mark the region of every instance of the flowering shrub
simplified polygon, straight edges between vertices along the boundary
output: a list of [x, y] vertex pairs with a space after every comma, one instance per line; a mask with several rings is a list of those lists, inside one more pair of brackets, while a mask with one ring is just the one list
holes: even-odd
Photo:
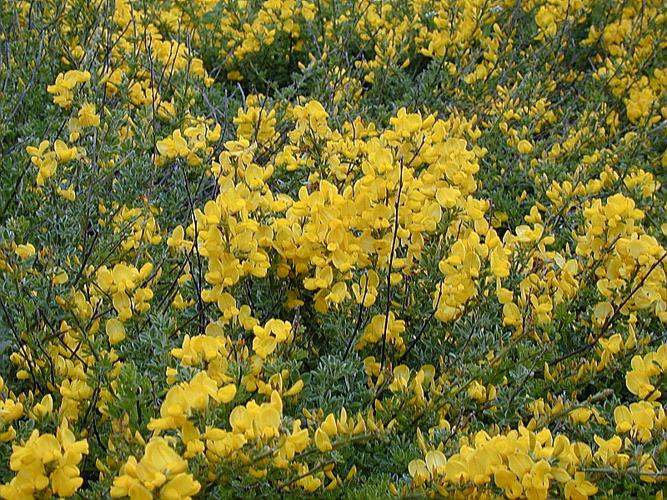
[[666, 15], [661, 1], [462, 1], [288, 0], [16, 1], [0, 7], [0, 172], [0, 430], [0, 498], [82, 497], [151, 499], [327, 495], [357, 498], [418, 495], [463, 498], [583, 499], [594, 496], [661, 496], [667, 476], [667, 274], [667, 133]]

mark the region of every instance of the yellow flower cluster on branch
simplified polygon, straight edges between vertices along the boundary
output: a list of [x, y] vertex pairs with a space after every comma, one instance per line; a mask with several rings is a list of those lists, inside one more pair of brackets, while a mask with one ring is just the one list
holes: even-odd
[[69, 428], [67, 419], [63, 419], [56, 435], [50, 434], [40, 434], [39, 430], [34, 430], [27, 441], [22, 445], [14, 445], [10, 460], [10, 468], [16, 475], [9, 483], [0, 485], [0, 496], [5, 499], [20, 498], [32, 498], [41, 494], [68, 497], [74, 495], [83, 483], [78, 466], [82, 459], [83, 455], [89, 453], [89, 447], [86, 439], [78, 441]]

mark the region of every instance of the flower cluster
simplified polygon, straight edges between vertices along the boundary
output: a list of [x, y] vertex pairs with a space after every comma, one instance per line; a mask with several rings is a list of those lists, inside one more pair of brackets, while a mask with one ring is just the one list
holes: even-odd
[[32, 498], [40, 494], [55, 495], [59, 497], [70, 497], [80, 488], [83, 483], [78, 466], [82, 459], [83, 455], [89, 453], [89, 447], [86, 439], [77, 441], [72, 431], [69, 429], [67, 419], [64, 419], [58, 429], [56, 435], [50, 434], [40, 434], [39, 430], [34, 430], [27, 441], [22, 445], [14, 445], [10, 460], [10, 469], [17, 474], [9, 483], [0, 486], [0, 496], [5, 499], [18, 498]]

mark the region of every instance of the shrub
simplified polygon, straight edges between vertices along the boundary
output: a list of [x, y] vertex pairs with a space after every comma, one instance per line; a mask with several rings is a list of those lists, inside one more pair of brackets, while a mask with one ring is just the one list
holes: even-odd
[[666, 417], [667, 228], [665, 191], [667, 95], [665, 15], [659, 1], [442, 2], [173, 0], [43, 1], [0, 6], [1, 89], [0, 284], [0, 395], [0, 498], [99, 496], [146, 498], [305, 496], [387, 497], [416, 495], [526, 498], [659, 495], [667, 474]]

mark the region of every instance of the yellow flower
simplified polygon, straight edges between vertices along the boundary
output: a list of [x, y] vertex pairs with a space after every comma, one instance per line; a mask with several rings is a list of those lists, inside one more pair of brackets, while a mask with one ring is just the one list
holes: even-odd
[[73, 89], [78, 85], [90, 81], [91, 76], [88, 71], [69, 70], [65, 73], [59, 73], [54, 84], [47, 87], [47, 91], [51, 94], [54, 94], [53, 100], [55, 104], [67, 109], [71, 106], [73, 97]]
[[22, 260], [26, 260], [33, 256], [36, 252], [35, 247], [30, 243], [25, 244], [21, 244], [16, 246], [15, 252]]
[[22, 417], [24, 413], [24, 408], [22, 403], [9, 398], [3, 400], [5, 401], [0, 400], [0, 418], [3, 422], [8, 423], [18, 419]]
[[623, 433], [629, 432], [633, 428], [632, 415], [629, 409], [625, 406], [617, 406], [614, 411], [614, 417], [616, 424], [616, 432]]
[[321, 429], [330, 437], [334, 437], [338, 434], [338, 430], [335, 417], [334, 415], [330, 413], [327, 416], [324, 421], [321, 425]]
[[494, 481], [497, 486], [502, 489], [506, 497], [512, 499], [519, 498], [523, 492], [523, 488], [516, 475], [511, 470], [501, 469], [494, 472]]
[[522, 316], [518, 307], [515, 303], [511, 302], [506, 302], [503, 307], [503, 325], [508, 326], [514, 326], [516, 329], [521, 330], [523, 320]]
[[295, 396], [301, 392], [304, 386], [304, 383], [302, 379], [300, 379], [291, 386], [288, 390], [284, 392], [284, 396]]
[[181, 473], [170, 479], [160, 490], [160, 498], [166, 500], [190, 500], [192, 496], [196, 495], [201, 488], [200, 483], [190, 474]]
[[518, 142], [517, 146], [517, 150], [522, 154], [528, 154], [532, 152], [533, 148], [532, 144], [528, 141], [524, 139], [523, 139]]
[[553, 476], [551, 473], [551, 467], [546, 460], [541, 460], [532, 466], [530, 472], [524, 475], [522, 479], [522, 483], [527, 499], [547, 499], [550, 480]]
[[317, 447], [320, 451], [324, 453], [332, 450], [332, 445], [330, 439], [328, 435], [322, 428], [318, 428], [315, 433], [314, 440]]
[[461, 193], [458, 189], [449, 187], [444, 187], [439, 189], [436, 194], [436, 198], [438, 202], [442, 207], [447, 209], [455, 207], [461, 198]]
[[653, 401], [660, 399], [661, 393], [651, 382], [652, 377], [663, 374], [667, 371], [667, 345], [663, 344], [657, 351], [649, 353], [643, 357], [637, 355], [632, 358], [631, 363], [632, 369], [626, 373], [626, 385], [629, 391], [643, 399], [647, 399]]
[[401, 392], [407, 390], [408, 384], [410, 377], [410, 369], [405, 365], [400, 365], [394, 368], [393, 379], [388, 388], [394, 392]]
[[496, 277], [500, 278], [504, 278], [510, 275], [510, 264], [509, 260], [507, 256], [507, 252], [500, 246], [497, 246], [492, 252], [490, 256], [490, 268], [492, 272]]
[[144, 455], [138, 463], [132, 455], [121, 469], [121, 474], [114, 479], [110, 493], [113, 498], [128, 496], [140, 499], [149, 499], [153, 497], [151, 491], [160, 486], [160, 497], [169, 499], [188, 498], [197, 493], [201, 486], [191, 475], [186, 473], [187, 463], [168, 443], [164, 438], [153, 437], [146, 446]]
[[114, 308], [118, 314], [119, 321], [126, 321], [132, 317], [131, 303], [130, 299], [127, 294], [123, 291], [119, 291], [114, 293], [112, 297], [112, 301]]
[[33, 406], [31, 413], [34, 418], [40, 419], [50, 414], [53, 410], [53, 399], [51, 395], [52, 394], [48, 394], [42, 398], [41, 402]]
[[296, 453], [299, 453], [307, 448], [310, 443], [310, 437], [307, 429], [301, 429], [301, 422], [297, 420], [294, 421], [292, 431], [285, 441], [281, 450], [282, 456], [287, 460], [292, 460]]
[[258, 405], [253, 399], [245, 406], [237, 406], [230, 412], [229, 421], [233, 432], [241, 434], [250, 439], [268, 439], [279, 435], [282, 415], [282, 401], [279, 394], [274, 390], [271, 395], [271, 402]]
[[655, 99], [655, 95], [649, 87], [639, 88], [635, 86], [629, 91], [629, 96], [625, 101], [628, 119], [632, 122], [637, 122], [649, 115], [652, 106]]
[[425, 458], [426, 465], [432, 477], [435, 477], [439, 475], [444, 475], [447, 460], [445, 456], [441, 451], [437, 450], [431, 450], [426, 453]]
[[483, 402], [486, 401], [487, 393], [486, 388], [476, 380], [469, 385], [468, 391], [468, 395], [473, 399], [479, 402]]
[[187, 157], [191, 152], [186, 141], [183, 137], [180, 130], [176, 129], [172, 134], [172, 136], [156, 142], [156, 144], [159, 154], [169, 159], [172, 159], [178, 157]]
[[576, 408], [569, 413], [569, 417], [573, 423], [578, 424], [585, 424], [590, 418], [593, 413], [591, 409], [587, 408]]
[[100, 123], [100, 117], [96, 113], [95, 105], [88, 103], [84, 103], [78, 113], [78, 117], [79, 123], [82, 127], [98, 127]]
[[417, 487], [422, 485], [431, 478], [430, 474], [425, 462], [420, 459], [416, 459], [411, 461], [408, 465], [408, 470], [410, 475], [413, 479], [413, 484]]
[[276, 349], [278, 344], [286, 342], [291, 338], [292, 334], [291, 327], [291, 323], [275, 319], [271, 319], [262, 327], [258, 325], [253, 327], [253, 332], [255, 336], [253, 340], [253, 349], [263, 360], [267, 357]]
[[228, 403], [232, 401], [236, 395], [237, 390], [236, 385], [232, 384], [228, 384], [218, 390], [217, 395], [217, 399], [222, 403]]
[[126, 335], [124, 325], [117, 319], [111, 319], [107, 320], [106, 327], [106, 332], [109, 338], [109, 341], [111, 345], [117, 344], [125, 339]]
[[65, 142], [59, 139], [54, 142], [54, 150], [59, 163], [64, 163], [70, 161], [75, 158], [77, 152], [77, 148], [75, 147], [68, 148]]
[[612, 463], [615, 456], [622, 446], [622, 439], [618, 436], [613, 436], [610, 440], [605, 440], [595, 434], [594, 440], [600, 448], [595, 452], [594, 457], [603, 463], [608, 464]]
[[586, 500], [588, 497], [597, 494], [598, 489], [595, 485], [585, 479], [585, 474], [582, 472], [576, 472], [575, 477], [566, 483], [564, 491], [566, 499], [571, 500]]
[[322, 484], [322, 480], [312, 474], [308, 474], [308, 465], [304, 464], [297, 468], [297, 472], [301, 478], [295, 483], [306, 491], [306, 492], [311, 493], [319, 489]]
[[166, 476], [180, 473], [187, 469], [187, 462], [173, 449], [167, 443], [167, 441], [161, 438], [153, 438], [146, 446], [144, 455], [139, 464], [150, 468]]

